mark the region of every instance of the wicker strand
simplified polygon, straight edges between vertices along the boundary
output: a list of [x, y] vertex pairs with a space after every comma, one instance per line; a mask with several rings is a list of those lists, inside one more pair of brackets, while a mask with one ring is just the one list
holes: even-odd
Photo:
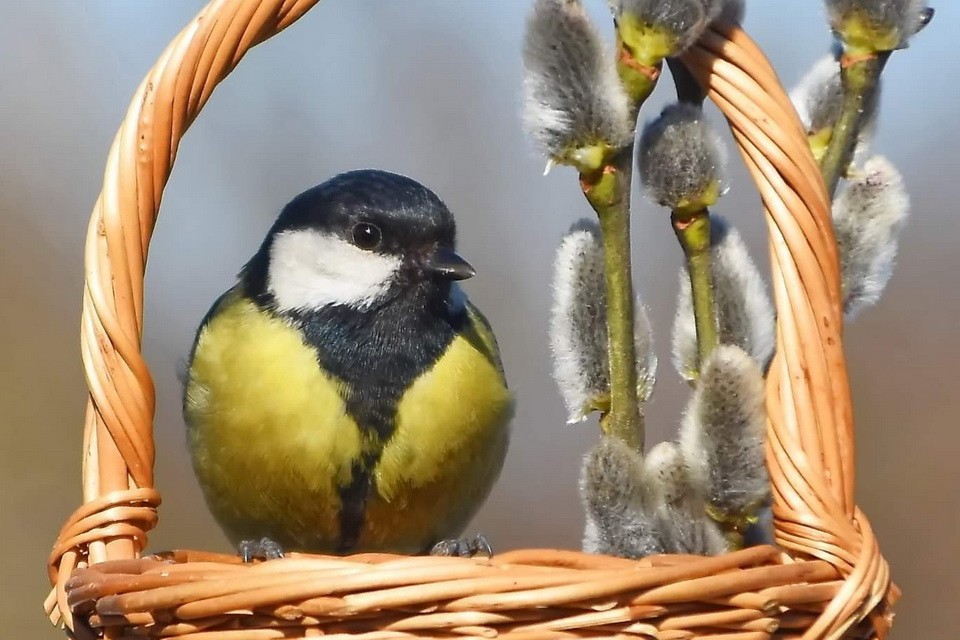
[[773, 285], [778, 312], [777, 349], [767, 383], [767, 460], [773, 484], [777, 541], [792, 556], [767, 546], [716, 557], [660, 556], [635, 561], [557, 550], [519, 550], [487, 561], [366, 554], [345, 558], [299, 555], [268, 563], [244, 565], [234, 556], [182, 550], [141, 559], [161, 498], [153, 488], [153, 380], [140, 353], [143, 322], [143, 274], [161, 198], [184, 134], [219, 84], [250, 49], [295, 22], [319, 0], [212, 0], [168, 46], [136, 92], [108, 156], [102, 191], [92, 213], [86, 245], [81, 350], [89, 391], [83, 446], [83, 505], [66, 521], [48, 561], [53, 590], [44, 605], [52, 620], [64, 623], [77, 638], [259, 639], [317, 635], [347, 639], [498, 637], [513, 640], [586, 637], [739, 640], [885, 637], [898, 594], [865, 516], [855, 507], [852, 414], [842, 347], [838, 259], [829, 216], [829, 200], [793, 108], [765, 56], [738, 26], [714, 26], [682, 59], [724, 114], [762, 199], [768, 224]]

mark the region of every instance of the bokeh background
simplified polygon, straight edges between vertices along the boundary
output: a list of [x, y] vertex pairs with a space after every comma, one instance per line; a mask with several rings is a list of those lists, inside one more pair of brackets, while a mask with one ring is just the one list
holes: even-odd
[[[507, 372], [520, 400], [512, 449], [500, 484], [472, 528], [487, 533], [497, 547], [579, 544], [582, 517], [576, 487], [580, 456], [596, 438], [596, 425], [567, 426], [550, 373], [546, 334], [551, 263], [560, 234], [577, 218], [589, 214], [571, 170], [561, 168], [542, 178], [543, 161], [526, 141], [519, 125], [520, 49], [526, 0], [332, 0], [320, 5], [283, 35], [254, 50], [217, 92], [186, 138], [167, 192], [149, 260], [144, 348], [157, 383], [157, 483], [165, 499], [151, 549], [182, 547], [228, 549], [197, 492], [186, 454], [175, 373], [201, 317], [258, 244], [276, 212], [292, 195], [343, 170], [371, 165], [416, 176], [443, 196], [459, 218], [462, 251], [480, 272], [467, 288], [498, 330]], [[30, 3], [0, 0], [0, 394], [0, 628], [7, 637], [57, 638], [40, 611], [47, 586], [44, 562], [60, 523], [78, 505], [81, 422], [85, 395], [77, 345], [83, 242], [87, 218], [98, 191], [107, 150], [133, 91], [165, 45], [202, 5], [201, 0], [41, 0]], [[902, 259], [883, 302], [848, 327], [847, 344], [858, 426], [859, 502], [871, 518], [904, 594], [895, 637], [948, 639], [960, 633], [955, 601], [960, 588], [960, 501], [957, 319], [960, 309], [955, 283], [960, 264], [956, 179], [960, 134], [953, 88], [960, 73], [960, 57], [950, 54], [960, 33], [956, 2], [943, 0], [935, 23], [888, 66], [877, 150], [901, 167], [913, 198], [913, 216], [903, 237]], [[661, 359], [660, 382], [650, 412], [651, 442], [672, 436], [687, 393], [670, 366], [668, 344], [680, 256], [664, 213], [637, 198], [634, 235], [637, 282], [653, 316]], [[772, 58], [790, 87], [830, 44], [819, 1], [748, 1], [747, 26]], [[758, 199], [736, 160], [731, 164], [731, 190], [718, 207], [743, 231], [760, 261], [767, 261]], [[641, 117], [650, 118], [672, 94], [665, 81]], [[591, 11], [605, 21], [605, 2], [590, 0]]]

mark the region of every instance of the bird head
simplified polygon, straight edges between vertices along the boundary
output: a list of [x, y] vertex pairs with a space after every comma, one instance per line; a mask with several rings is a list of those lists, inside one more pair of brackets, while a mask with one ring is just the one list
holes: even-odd
[[456, 228], [452, 214], [435, 193], [410, 178], [378, 170], [358, 170], [341, 174], [298, 195], [285, 206], [257, 253], [242, 272], [249, 294], [266, 301], [279, 311], [308, 311], [335, 305], [367, 310], [411, 292], [448, 296], [452, 282], [474, 276], [474, 269], [455, 252]]

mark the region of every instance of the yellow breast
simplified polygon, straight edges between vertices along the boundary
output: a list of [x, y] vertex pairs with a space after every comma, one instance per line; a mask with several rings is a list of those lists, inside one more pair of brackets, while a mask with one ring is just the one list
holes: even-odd
[[375, 474], [377, 497], [368, 505], [366, 523], [359, 542], [362, 547], [374, 549], [388, 547], [415, 553], [433, 541], [458, 536], [485, 499], [500, 473], [508, 442], [508, 427], [513, 411], [513, 402], [497, 367], [467, 338], [458, 336], [435, 366], [415, 381], [403, 397], [398, 408], [396, 432], [385, 448]]
[[[260, 310], [252, 301], [230, 293], [199, 335], [189, 373], [184, 409], [194, 466], [212, 512], [234, 542], [247, 537], [269, 535], [288, 547], [330, 552], [336, 546], [339, 530], [340, 487], [349, 483], [352, 468], [365, 445], [359, 427], [346, 411], [343, 399], [344, 384], [322, 372], [313, 349], [304, 342], [297, 328]], [[407, 389], [397, 408], [395, 432], [384, 448], [374, 474], [375, 491], [369, 502], [359, 547], [414, 552], [436, 539], [458, 534], [487, 494], [499, 474], [506, 448], [512, 400], [503, 381], [491, 336], [481, 326], [455, 338], [442, 358]]]

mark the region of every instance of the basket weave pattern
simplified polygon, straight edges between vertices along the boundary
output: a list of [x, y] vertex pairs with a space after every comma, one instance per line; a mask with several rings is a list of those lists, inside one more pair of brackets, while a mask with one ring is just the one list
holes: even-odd
[[346, 558], [293, 554], [281, 560], [245, 566], [234, 556], [184, 551], [141, 557], [161, 499], [153, 486], [154, 385], [140, 351], [143, 321], [143, 277], [149, 242], [180, 140], [216, 87], [251, 48], [295, 22], [319, 0], [213, 0], [168, 46], [136, 92], [108, 156], [102, 192], [93, 210], [86, 245], [81, 347], [89, 394], [83, 449], [83, 505], [66, 521], [49, 559], [52, 589], [46, 611], [78, 637], [207, 639], [252, 640], [308, 635], [374, 640], [394, 638], [504, 637], [514, 640], [580, 637], [757, 640], [772, 638], [884, 638], [888, 630], [897, 593], [866, 518], [854, 504], [854, 453], [851, 406], [843, 352], [838, 259], [830, 221], [829, 201], [797, 116], [766, 57], [738, 26], [715, 26], [682, 58], [724, 114], [762, 198], [769, 231], [772, 281], [777, 309], [777, 351], [767, 378], [767, 463], [772, 479], [778, 548], [757, 547], [718, 557], [660, 556], [635, 561], [557, 550], [520, 550], [477, 559], [358, 555]]

